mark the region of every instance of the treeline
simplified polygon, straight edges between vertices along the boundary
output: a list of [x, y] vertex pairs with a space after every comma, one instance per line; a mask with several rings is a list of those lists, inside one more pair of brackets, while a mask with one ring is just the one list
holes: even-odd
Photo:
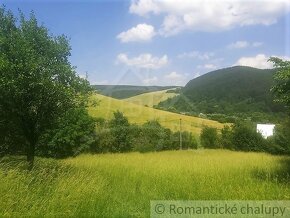
[[201, 145], [205, 148], [221, 148], [239, 151], [267, 152], [273, 154], [281, 154], [290, 155], [290, 122], [288, 121], [276, 127], [273, 136], [266, 138], [268, 139], [263, 138], [261, 134], [257, 132], [255, 127], [251, 123], [243, 122], [239, 122], [235, 123], [232, 127], [226, 126], [221, 130], [220, 135], [216, 128], [205, 127], [202, 131], [200, 137]]
[[[135, 151], [140, 152], [147, 152], [169, 150], [175, 150], [180, 149], [180, 132], [172, 132], [170, 129], [162, 127], [157, 120], [148, 121], [142, 125], [130, 124], [127, 118], [121, 112], [116, 111], [112, 120], [106, 120], [102, 118], [95, 119], [89, 116], [85, 109], [69, 110], [65, 116], [59, 119], [55, 127], [45, 132], [39, 140], [39, 145], [34, 153], [38, 156], [57, 158], [64, 158], [78, 155], [82, 153], [118, 153]], [[4, 137], [0, 137], [0, 155], [11, 154], [25, 154], [26, 152], [19, 136], [15, 133], [14, 138], [19, 140], [14, 140], [14, 143], [6, 142]], [[198, 144], [191, 132], [181, 131], [182, 145], [182, 149], [192, 149], [197, 148]]]
[[[114, 118], [109, 121], [102, 119], [97, 119], [97, 127], [98, 139], [96, 143], [92, 148], [93, 152], [101, 153], [108, 152], [127, 152], [131, 151], [146, 152], [154, 151], [171, 150], [175, 150], [180, 149], [180, 132], [172, 132], [170, 129], [162, 127], [157, 120], [148, 121], [142, 125], [130, 124], [128, 120], [121, 112], [118, 111], [114, 113]], [[194, 136], [189, 132], [184, 131], [181, 133], [182, 141], [182, 149], [197, 148], [197, 142]]]

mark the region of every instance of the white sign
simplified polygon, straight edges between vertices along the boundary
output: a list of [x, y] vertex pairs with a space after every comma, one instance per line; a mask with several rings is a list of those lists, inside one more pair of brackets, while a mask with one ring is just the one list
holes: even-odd
[[274, 124], [257, 124], [257, 132], [261, 133], [261, 135], [265, 138], [267, 138], [273, 135], [274, 134], [274, 130], [275, 126]]

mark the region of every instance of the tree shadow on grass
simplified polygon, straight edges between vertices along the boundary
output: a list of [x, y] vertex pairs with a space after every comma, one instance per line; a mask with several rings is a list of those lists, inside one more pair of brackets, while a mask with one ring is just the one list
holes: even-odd
[[277, 170], [275, 171], [268, 171], [264, 169], [255, 169], [253, 172], [254, 177], [264, 181], [270, 181], [278, 183], [290, 184], [290, 159], [289, 157], [285, 157], [285, 158], [279, 161], [279, 166]]
[[3, 156], [5, 157], [0, 157], [0, 169], [2, 170], [13, 169], [17, 169], [22, 170], [27, 169], [26, 157], [22, 156]]

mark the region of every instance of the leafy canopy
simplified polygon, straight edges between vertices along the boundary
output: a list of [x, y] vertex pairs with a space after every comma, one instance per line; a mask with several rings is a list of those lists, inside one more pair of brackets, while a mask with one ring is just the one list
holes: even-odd
[[86, 80], [79, 78], [68, 60], [71, 49], [68, 40], [65, 36], [52, 36], [47, 29], [43, 25], [39, 25], [33, 12], [27, 20], [21, 12], [20, 17], [18, 21], [11, 12], [5, 10], [5, 8], [0, 8], [0, 110], [0, 125], [10, 127], [3, 138], [11, 137], [24, 139], [23, 144], [32, 158], [34, 155], [34, 151], [40, 137], [48, 129], [53, 128], [58, 119], [63, 116], [65, 112], [73, 108], [81, 107], [85, 105], [87, 95], [90, 90], [89, 84]]

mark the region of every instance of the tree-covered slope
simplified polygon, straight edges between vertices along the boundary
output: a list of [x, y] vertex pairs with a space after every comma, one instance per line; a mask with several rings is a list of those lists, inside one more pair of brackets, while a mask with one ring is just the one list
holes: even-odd
[[159, 107], [167, 109], [171, 108], [178, 111], [211, 114], [224, 114], [231, 115], [241, 113], [249, 114], [254, 113], [265, 113], [270, 114], [283, 111], [283, 107], [273, 102], [273, 97], [270, 91], [273, 81], [274, 70], [265, 70], [241, 66], [236, 66], [210, 72], [193, 80], [189, 81], [183, 89], [181, 95], [160, 103]]
[[145, 93], [158, 91], [165, 90], [173, 88], [177, 88], [174, 86], [141, 86], [121, 85], [93, 85], [93, 88], [97, 90], [100, 94], [111, 97], [119, 99], [123, 99], [128, 98]]

